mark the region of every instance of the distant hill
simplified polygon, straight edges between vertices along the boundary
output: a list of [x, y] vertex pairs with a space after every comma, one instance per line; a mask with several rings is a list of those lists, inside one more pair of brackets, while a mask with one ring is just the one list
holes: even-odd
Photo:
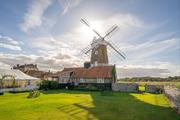
[[177, 82], [175, 81], [180, 82], [180, 76], [175, 76], [173, 77], [164, 78], [156, 77], [140, 77], [126, 78], [122, 78], [117, 80], [120, 81], [124, 81], [135, 82], [139, 82], [142, 81], [140, 82], [154, 81], [162, 82], [163, 81], [168, 81], [166, 82], [171, 81]]

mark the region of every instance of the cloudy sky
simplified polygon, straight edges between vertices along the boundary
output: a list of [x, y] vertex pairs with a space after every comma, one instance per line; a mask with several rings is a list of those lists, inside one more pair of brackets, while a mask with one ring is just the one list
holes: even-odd
[[60, 70], [64, 67], [71, 67], [82, 66], [84, 61], [88, 61], [89, 57], [81, 53], [82, 49], [89, 45], [95, 35], [92, 31], [80, 22], [80, 18], [86, 18], [97, 31], [102, 35], [113, 25], [116, 24], [119, 26], [119, 30], [114, 34], [108, 40], [125, 53], [127, 58], [126, 60], [122, 60], [112, 49], [108, 48], [110, 64], [116, 64], [117, 67], [118, 77], [153, 76], [158, 76], [162, 77], [180, 75], [180, 0], [99, 0], [1, 0], [0, 7], [0, 68], [9, 69], [15, 64], [34, 63], [38, 65], [41, 70], [51, 70], [53, 71]]

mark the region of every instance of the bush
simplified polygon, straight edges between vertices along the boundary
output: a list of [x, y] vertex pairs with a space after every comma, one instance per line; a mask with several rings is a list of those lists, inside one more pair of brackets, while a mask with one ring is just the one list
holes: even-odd
[[21, 90], [23, 91], [19, 90], [12, 90], [14, 91], [9, 91], [9, 93], [20, 93], [29, 92], [29, 90]]
[[58, 89], [59, 83], [56, 81], [51, 81], [43, 80], [40, 85], [40, 89], [44, 90], [53, 89]]
[[4, 93], [5, 92], [0, 92], [0, 95], [3, 95]]
[[40, 96], [40, 92], [38, 91], [30, 91], [28, 96], [26, 97], [29, 98], [35, 98]]
[[107, 83], [109, 84], [95, 83], [79, 83], [78, 86], [74, 86], [74, 89], [78, 90], [89, 91], [98, 91], [107, 90], [111, 90], [111, 84]]
[[47, 90], [49, 87], [49, 81], [43, 80], [40, 84], [40, 89]]
[[58, 89], [58, 87], [59, 83], [56, 81], [50, 81], [50, 89]]

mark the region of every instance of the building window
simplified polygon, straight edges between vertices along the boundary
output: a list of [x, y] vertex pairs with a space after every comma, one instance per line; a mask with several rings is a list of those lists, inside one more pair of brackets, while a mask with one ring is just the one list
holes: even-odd
[[31, 86], [31, 83], [29, 79], [27, 82], [28, 87], [30, 84]]
[[97, 78], [97, 83], [104, 83], [104, 79], [102, 78]]
[[82, 78], [80, 78], [80, 83], [84, 83], [86, 81]]

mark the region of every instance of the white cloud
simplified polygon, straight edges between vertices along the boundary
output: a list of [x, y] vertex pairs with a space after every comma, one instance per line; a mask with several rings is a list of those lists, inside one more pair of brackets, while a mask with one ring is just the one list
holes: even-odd
[[152, 68], [118, 68], [117, 71], [118, 78], [133, 77], [168, 77], [166, 76], [170, 75], [170, 73], [168, 69], [164, 69]]
[[159, 41], [150, 40], [150, 41], [145, 42], [137, 44], [126, 44], [126, 48], [125, 50], [128, 54], [129, 59], [141, 59], [150, 57], [154, 55], [160, 54], [162, 52], [175, 50], [180, 48], [179, 45], [179, 41], [180, 39], [178, 38], [170, 38], [172, 39], [167, 39]]
[[121, 65], [117, 65], [117, 72], [118, 78], [131, 77], [145, 77], [149, 76], [154, 77], [162, 77], [175, 76], [179, 76], [180, 74], [180, 65], [176, 65], [172, 63], [167, 62], [155, 61], [143, 61], [142, 59], [141, 63], [139, 60], [139, 63], [122, 63]]
[[0, 62], [0, 68], [5, 69], [10, 69], [12, 67], [8, 64], [7, 64]]
[[9, 50], [14, 50], [21, 51], [21, 47], [17, 46], [15, 46], [8, 44], [0, 43], [0, 48], [3, 47], [1, 48], [11, 49]]
[[29, 7], [28, 8], [27, 12], [24, 17], [24, 22], [21, 24], [20, 25], [21, 30], [25, 32], [29, 31], [28, 30], [41, 25], [43, 20], [43, 15], [45, 11], [48, 7], [49, 6], [50, 6], [53, 1], [51, 0], [33, 0]]
[[[51, 28], [56, 22], [50, 18], [46, 17], [44, 17], [45, 12], [48, 8], [51, 5], [57, 1], [54, 0], [32, 0], [30, 3], [28, 8], [27, 11], [24, 16], [24, 20], [20, 25], [20, 27], [23, 32], [27, 32], [32, 29], [36, 27], [37, 28], [38, 26], [40, 30], [43, 31], [44, 29]], [[61, 5], [62, 9], [62, 10], [61, 14], [64, 15], [71, 9], [79, 5], [79, 3], [83, 0], [59, 0], [59, 4]], [[43, 29], [40, 28], [41, 27], [43, 27]], [[42, 26], [43, 25], [45, 26]]]
[[0, 35], [0, 48], [4, 48], [12, 50], [21, 51], [21, 46], [19, 46], [23, 44], [23, 42], [21, 41], [17, 41], [12, 38], [8, 36], [6, 36]]
[[[116, 60], [116, 56], [108, 56], [112, 60], [111, 63], [113, 64], [122, 65], [117, 67], [118, 73], [120, 77], [148, 76], [155, 76], [164, 77], [170, 75], [180, 75], [179, 66], [172, 64], [150, 59], [152, 55], [153, 56], [169, 50], [179, 49], [178, 44], [179, 38], [174, 38], [172, 34], [162, 33], [156, 36], [156, 34], [150, 36], [154, 36], [152, 37], [147, 36], [145, 41], [142, 40], [144, 35], [149, 33], [157, 28], [156, 25], [150, 25], [141, 20], [135, 16], [130, 14], [116, 14], [105, 19], [92, 21], [89, 18], [90, 23], [95, 24], [93, 27], [99, 31], [103, 35], [108, 28], [114, 24], [117, 24], [119, 27], [119, 31], [109, 40], [112, 41], [125, 52], [128, 58], [126, 61], [122, 61], [117, 58]], [[38, 64], [39, 68], [45, 70], [59, 70], [65, 67], [81, 66], [85, 60], [88, 60], [87, 57], [82, 57], [82, 54], [79, 54], [82, 49], [89, 44], [95, 35], [90, 29], [81, 24], [81, 26], [77, 26], [69, 31], [62, 34], [56, 35], [50, 35], [40, 36], [31, 39], [28, 44], [33, 49], [37, 50], [37, 53], [34, 55], [5, 55], [0, 56], [2, 58], [2, 63], [9, 65], [28, 63], [33, 63]], [[42, 24], [43, 14], [44, 12], [50, 4], [49, 2], [48, 5], [44, 5], [43, 9], [41, 8], [41, 12], [37, 13], [37, 14], [32, 11], [27, 13], [29, 17], [26, 17], [24, 24], [21, 24], [26, 28], [22, 28], [26, 31], [36, 26], [40, 26]], [[62, 15], [66, 14], [70, 8], [77, 6], [80, 2], [65, 1], [68, 2], [64, 4], [64, 10], [62, 13]], [[31, 24], [31, 19], [31, 15], [34, 22]], [[40, 9], [35, 9], [36, 12]], [[32, 17], [35, 15], [37, 18]]]
[[63, 10], [61, 14], [64, 15], [72, 8], [78, 6], [82, 0], [59, 0], [60, 4], [62, 4]]
[[67, 66], [69, 62], [69, 65], [75, 64], [73, 65], [82, 65], [83, 63], [82, 57], [80, 57], [76, 54], [80, 53], [80, 49], [77, 49], [81, 46], [76, 47], [78, 46], [69, 43], [71, 39], [67, 37], [60, 36], [56, 39], [52, 37], [41, 37], [34, 39], [32, 39], [31, 46], [32, 47], [36, 49], [38, 49], [39, 54], [42, 54], [40, 55], [45, 56], [50, 59], [54, 59], [60, 63], [58, 64], [64, 64], [66, 63], [65, 67], [66, 66]]
[[[174, 38], [164, 39], [173, 35], [165, 33], [160, 35], [154, 35], [152, 38], [148, 37], [146, 42], [142, 41], [138, 41], [139, 43], [136, 43], [137, 41], [133, 41], [132, 43], [127, 42], [131, 36], [130, 34], [135, 35], [145, 34], [138, 31], [147, 31], [152, 30], [152, 25], [147, 24], [145, 28], [145, 23], [134, 16], [129, 14], [126, 15], [120, 14], [109, 17], [105, 20], [101, 20], [93, 21], [89, 20], [92, 24], [96, 25], [92, 26], [103, 34], [106, 30], [108, 28], [114, 23], [118, 25], [120, 29], [110, 40], [116, 43], [116, 46], [121, 45], [123, 49], [127, 56], [127, 60], [123, 61], [119, 60], [116, 56], [109, 55], [110, 63], [120, 65], [118, 64], [124, 65], [130, 65], [135, 66], [139, 65], [144, 67], [138, 68], [130, 68], [133, 69], [138, 69], [136, 70], [143, 73], [136, 73], [138, 74], [148, 76], [152, 76], [149, 71], [160, 71], [156, 74], [153, 72], [155, 76], [166, 76], [170, 74], [173, 75], [177, 75], [178, 73], [171, 72], [177, 69], [171, 66], [175, 65], [169, 65], [169, 67], [161, 68], [163, 67], [153, 67], [151, 61], [156, 62], [157, 60], [154, 61], [148, 58], [151, 56], [155, 55], [170, 49], [177, 49], [179, 38]], [[40, 53], [51, 57], [49, 58], [54, 58], [58, 59], [58, 57], [54, 57], [60, 55], [59, 59], [60, 58], [64, 58], [64, 55], [70, 56], [71, 60], [70, 64], [75, 63], [78, 65], [82, 65], [84, 61], [90, 60], [88, 58], [81, 55], [83, 54], [78, 54], [85, 46], [89, 45], [92, 39], [95, 34], [87, 27], [83, 25], [80, 26], [76, 26], [76, 28], [72, 28], [71, 31], [56, 36], [44, 37], [39, 37], [34, 39], [30, 44], [33, 48], [39, 49]], [[146, 68], [148, 64], [151, 67]], [[140, 64], [144, 62], [144, 65]], [[126, 67], [122, 70], [127, 69]], [[158, 65], [160, 64], [156, 64], [156, 66]], [[169, 70], [169, 68], [173, 68], [171, 69]]]
[[[28, 64], [30, 63], [37, 64], [40, 70], [44, 70], [47, 71], [49, 70], [53, 71], [62, 70], [64, 66], [65, 67], [73, 67], [82, 66], [82, 61], [75, 60], [72, 58], [68, 56], [69, 57], [63, 57], [67, 54], [57, 54], [57, 56], [48, 56], [40, 55], [42, 56], [32, 55], [27, 55], [21, 54], [17, 55], [13, 54], [6, 54], [0, 53], [1, 62], [0, 63], [0, 68], [6, 69], [10, 69], [12, 67], [17, 64]], [[117, 66], [117, 72], [118, 78], [131, 77], [144, 77], [148, 76], [157, 77], [162, 77], [175, 76], [180, 75], [180, 70], [179, 72], [180, 65], [176, 65], [166, 62], [154, 62], [150, 64], [149, 63], [135, 64], [137, 65], [132, 64]], [[60, 56], [60, 60], [59, 58]]]
[[[95, 35], [90, 29], [82, 24], [79, 26], [74, 27], [76, 28], [71, 28], [71, 30], [70, 31], [59, 35], [53, 36], [41, 37], [35, 38], [31, 41], [35, 41], [30, 43], [32, 47], [36, 47], [45, 50], [50, 50], [63, 49], [63, 48], [67, 50], [68, 49], [75, 52], [79, 51], [85, 47], [90, 44], [91, 41]], [[101, 20], [93, 21], [92, 24], [95, 24], [95, 29], [96, 29], [102, 33], [106, 31], [109, 27], [113, 25], [113, 23], [117, 23], [120, 27], [120, 33], [124, 31], [128, 31], [126, 30], [129, 29], [133, 27], [140, 27], [144, 26], [141, 24], [143, 24], [139, 19], [134, 16], [127, 14], [129, 15], [118, 14], [110, 17], [106, 19], [108, 20]], [[72, 49], [73, 47], [73, 51]]]
[[72, 56], [72, 57], [65, 53], [63, 54], [59, 53], [55, 54], [50, 54], [34, 55], [16, 54], [12, 54], [0, 53], [0, 57], [1, 59], [0, 64], [2, 64], [2, 66], [0, 66], [0, 68], [4, 68], [4, 66], [10, 68], [17, 64], [31, 64], [29, 63], [37, 64], [39, 69], [42, 70], [48, 71], [49, 70], [54, 71], [61, 70], [65, 67], [76, 67], [80, 65], [80, 61]]

